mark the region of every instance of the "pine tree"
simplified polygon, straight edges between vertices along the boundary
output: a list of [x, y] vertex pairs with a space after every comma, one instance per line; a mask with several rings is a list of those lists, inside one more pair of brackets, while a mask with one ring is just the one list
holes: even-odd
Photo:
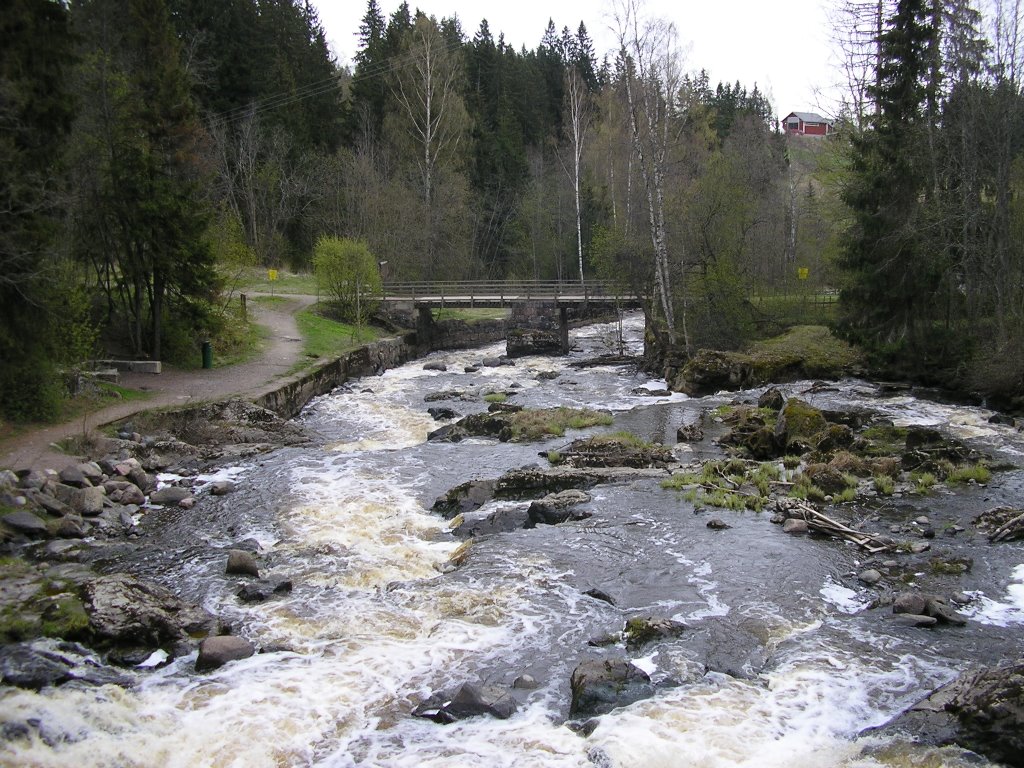
[[47, 418], [54, 416], [61, 395], [51, 363], [52, 317], [46, 309], [58, 299], [54, 253], [59, 236], [59, 221], [62, 214], [62, 158], [73, 114], [73, 99], [68, 91], [67, 73], [72, 57], [66, 6], [49, 0], [16, 0], [5, 3], [0, 18], [0, 414], [15, 418]]

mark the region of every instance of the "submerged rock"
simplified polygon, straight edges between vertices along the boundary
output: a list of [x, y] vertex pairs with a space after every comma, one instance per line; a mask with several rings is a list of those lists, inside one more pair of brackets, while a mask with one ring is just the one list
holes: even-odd
[[33, 690], [59, 686], [72, 681], [93, 685], [113, 684], [123, 686], [131, 685], [134, 680], [119, 671], [103, 666], [89, 650], [75, 643], [45, 639], [29, 643], [22, 643], [0, 646], [0, 677], [4, 684]]
[[517, 704], [507, 690], [498, 686], [479, 686], [469, 683], [465, 683], [452, 691], [434, 694], [412, 711], [413, 716], [429, 719], [442, 724], [447, 724], [468, 718], [486, 715], [500, 719], [508, 719], [517, 709]]

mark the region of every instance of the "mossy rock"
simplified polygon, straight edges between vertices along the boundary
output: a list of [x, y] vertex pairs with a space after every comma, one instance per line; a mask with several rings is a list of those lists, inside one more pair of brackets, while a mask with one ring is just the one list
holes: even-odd
[[850, 427], [840, 424], [828, 424], [828, 426], [814, 437], [814, 442], [816, 449], [820, 452], [831, 452], [841, 449], [848, 448], [853, 445], [855, 438], [853, 431]]
[[792, 448], [802, 448], [806, 446], [813, 445], [815, 436], [825, 431], [829, 426], [822, 412], [818, 409], [803, 401], [796, 398], [790, 398], [783, 407], [776, 422], [774, 434], [777, 442], [783, 451], [792, 452]]
[[764, 426], [751, 433], [741, 443], [753, 459], [764, 461], [778, 457], [782, 454], [773, 428]]
[[77, 595], [65, 594], [56, 597], [43, 611], [41, 615], [41, 631], [45, 636], [74, 640], [86, 640], [89, 635], [89, 618], [82, 601]]
[[804, 474], [811, 480], [813, 484], [827, 494], [832, 495], [841, 493], [849, 487], [846, 476], [836, 468], [828, 464], [819, 463], [808, 465], [804, 470]]
[[644, 617], [634, 617], [627, 620], [623, 630], [623, 636], [628, 646], [633, 647], [639, 647], [658, 640], [667, 639], [680, 636], [688, 628], [685, 624], [668, 618], [648, 616]]

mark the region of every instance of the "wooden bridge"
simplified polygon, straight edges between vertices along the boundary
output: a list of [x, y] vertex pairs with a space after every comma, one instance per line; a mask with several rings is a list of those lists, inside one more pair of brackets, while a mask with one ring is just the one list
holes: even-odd
[[538, 281], [449, 281], [384, 283], [382, 300], [389, 303], [410, 303], [419, 307], [503, 307], [532, 302], [543, 302], [555, 304], [561, 307], [599, 303], [625, 307], [639, 307], [639, 300], [611, 283], [602, 281], [570, 282]]

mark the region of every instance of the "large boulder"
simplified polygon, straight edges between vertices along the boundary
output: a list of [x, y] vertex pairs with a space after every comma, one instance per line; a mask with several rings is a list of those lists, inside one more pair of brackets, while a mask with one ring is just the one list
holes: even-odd
[[150, 493], [150, 501], [152, 504], [165, 505], [174, 505], [193, 495], [190, 489], [180, 486], [168, 485]]
[[89, 621], [89, 631], [98, 647], [123, 650], [163, 648], [168, 651], [176, 651], [191, 638], [211, 633], [216, 629], [216, 619], [201, 609], [182, 600], [165, 588], [123, 573], [102, 576], [83, 584], [83, 600]]
[[455, 690], [433, 695], [413, 710], [413, 716], [426, 718], [442, 724], [447, 724], [460, 720], [484, 715], [507, 720], [517, 709], [517, 704], [507, 690], [498, 686], [477, 686], [470, 683], [464, 683]]
[[893, 614], [906, 614], [914, 616], [924, 616], [934, 618], [938, 623], [962, 626], [966, 624], [966, 619], [952, 608], [945, 599], [939, 596], [908, 590], [895, 595], [893, 606]]
[[440, 514], [446, 519], [451, 519], [460, 514], [470, 512], [477, 509], [494, 497], [495, 481], [491, 480], [473, 480], [461, 484], [451, 489], [442, 496], [437, 498], [432, 506], [432, 510]]
[[526, 527], [529, 521], [528, 511], [520, 507], [501, 507], [483, 519], [465, 522], [457, 527], [453, 532], [457, 537], [465, 539], [490, 534], [508, 532]]
[[208, 671], [218, 668], [231, 661], [247, 658], [255, 655], [255, 647], [248, 641], [238, 636], [226, 635], [205, 638], [200, 644], [198, 656], [195, 665], [196, 671]]
[[528, 509], [528, 522], [525, 527], [532, 528], [539, 524], [554, 525], [568, 521], [585, 519], [591, 516], [590, 512], [574, 509], [574, 507], [590, 502], [591, 496], [582, 490], [574, 489], [570, 489], [556, 493], [550, 494], [539, 500], [533, 501]]
[[723, 390], [737, 389], [749, 381], [751, 374], [751, 365], [741, 356], [733, 353], [708, 350], [699, 350], [684, 366], [678, 378], [673, 382], [672, 389], [683, 392], [692, 397], [708, 395]]
[[635, 666], [627, 659], [590, 659], [582, 661], [573, 671], [570, 681], [572, 696], [570, 717], [586, 717], [600, 715], [652, 696], [655, 688], [646, 672]]
[[1020, 768], [1024, 765], [1024, 659], [1000, 663], [996, 666], [968, 672], [953, 682], [936, 690], [926, 698], [879, 729], [872, 729], [871, 733], [908, 734], [918, 743], [940, 746], [955, 744], [983, 755], [991, 761]]
[[48, 531], [46, 522], [36, 515], [29, 511], [22, 509], [3, 515], [0, 520], [6, 527], [17, 533], [32, 537], [42, 537], [46, 536]]
[[801, 452], [814, 443], [814, 437], [826, 429], [829, 424], [820, 410], [797, 398], [790, 398], [786, 402], [779, 413], [774, 432], [776, 443], [784, 450], [794, 450]]
[[259, 578], [259, 568], [258, 563], [254, 555], [247, 551], [239, 549], [233, 549], [228, 551], [228, 557], [224, 573], [232, 575], [245, 575]]
[[53, 488], [55, 497], [79, 514], [86, 516], [96, 516], [102, 512], [106, 491], [102, 486], [92, 487], [74, 487], [58, 482]]

